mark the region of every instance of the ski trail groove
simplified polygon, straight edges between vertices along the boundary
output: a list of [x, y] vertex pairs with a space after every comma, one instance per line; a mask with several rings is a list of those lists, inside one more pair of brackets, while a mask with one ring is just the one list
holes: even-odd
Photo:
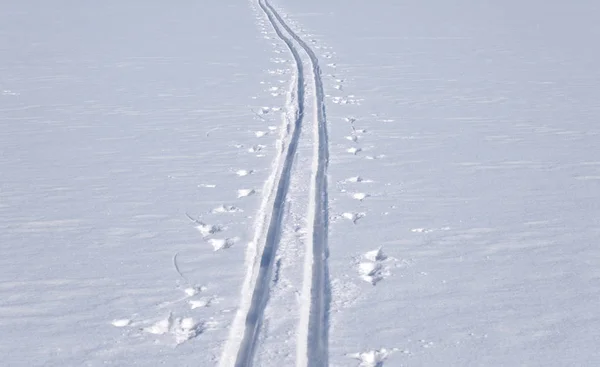
[[317, 56], [307, 43], [292, 30], [267, 0], [259, 0], [267, 7], [290, 36], [298, 43], [308, 56], [312, 67], [314, 90], [313, 108], [315, 112], [313, 128], [314, 145], [309, 210], [308, 214], [310, 234], [306, 254], [302, 295], [301, 318], [298, 333], [296, 366], [324, 367], [328, 365], [328, 337], [329, 321], [330, 287], [327, 259], [329, 255], [328, 248], [328, 204], [327, 169], [329, 156], [328, 149], [328, 137], [325, 104], [325, 97], [319, 64]]
[[305, 73], [300, 52], [306, 53], [311, 67], [311, 80], [315, 91], [312, 106], [313, 148], [307, 219], [309, 232], [304, 263], [299, 322], [296, 341], [296, 366], [301, 367], [326, 367], [328, 363], [328, 341], [330, 290], [328, 267], [328, 198], [327, 187], [328, 139], [323, 86], [317, 57], [314, 52], [287, 24], [267, 0], [256, 0], [259, 6], [277, 35], [286, 45], [294, 59], [295, 71], [287, 101], [280, 144], [271, 174], [265, 185], [264, 193], [255, 228], [254, 240], [248, 247], [246, 263], [247, 269], [239, 308], [235, 316], [220, 362], [221, 367], [252, 367], [259, 334], [270, 292], [274, 261], [283, 226], [283, 213], [304, 116], [305, 90]]
[[249, 246], [246, 260], [248, 268], [242, 291], [242, 298], [220, 361], [221, 367], [251, 367], [262, 319], [269, 295], [273, 264], [281, 230], [286, 195], [289, 187], [290, 175], [300, 134], [304, 110], [304, 73], [302, 60], [292, 41], [277, 27], [274, 18], [259, 1], [261, 8], [268, 18], [275, 32], [288, 48], [294, 59], [296, 69], [286, 106], [282, 132], [273, 170], [265, 186], [263, 200], [260, 208], [253, 241]]

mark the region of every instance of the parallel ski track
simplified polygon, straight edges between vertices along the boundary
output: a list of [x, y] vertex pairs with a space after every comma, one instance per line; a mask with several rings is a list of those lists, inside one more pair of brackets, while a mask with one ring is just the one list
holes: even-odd
[[297, 335], [297, 366], [324, 367], [328, 365], [328, 336], [330, 292], [327, 262], [328, 254], [327, 236], [328, 232], [328, 204], [327, 185], [328, 141], [323, 86], [317, 57], [313, 51], [287, 24], [267, 0], [256, 0], [259, 6], [269, 21], [276, 34], [286, 45], [294, 59], [296, 70], [288, 101], [283, 133], [273, 171], [266, 184], [253, 243], [248, 252], [248, 270], [243, 288], [242, 299], [220, 361], [221, 367], [248, 367], [252, 365], [258, 338], [270, 292], [270, 287], [274, 261], [283, 225], [283, 213], [293, 165], [304, 117], [305, 81], [303, 62], [294, 40], [308, 56], [310, 64], [314, 89], [313, 110], [314, 115], [313, 130], [314, 145], [311, 172], [310, 199], [308, 207], [309, 239], [306, 250], [300, 319]]
[[308, 56], [312, 67], [314, 90], [313, 108], [315, 112], [313, 133], [314, 145], [309, 209], [308, 218], [311, 231], [306, 253], [304, 280], [302, 296], [303, 300], [302, 304], [301, 317], [298, 333], [297, 355], [296, 366], [309, 366], [320, 367], [328, 365], [328, 331], [329, 321], [330, 287], [327, 259], [329, 255], [328, 248], [328, 203], [327, 170], [329, 157], [328, 148], [328, 136], [325, 105], [325, 97], [319, 64], [317, 56], [304, 40], [292, 30], [267, 0], [258, 0], [268, 8], [288, 34], [298, 43]]

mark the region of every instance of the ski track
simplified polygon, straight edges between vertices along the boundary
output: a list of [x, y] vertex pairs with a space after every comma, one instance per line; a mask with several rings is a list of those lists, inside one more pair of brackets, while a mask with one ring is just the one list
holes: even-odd
[[304, 121], [305, 97], [305, 73], [301, 53], [305, 54], [310, 65], [311, 81], [315, 91], [312, 106], [313, 157], [311, 166], [308, 211], [308, 240], [306, 244], [300, 307], [300, 318], [296, 338], [296, 366], [323, 367], [328, 365], [328, 339], [330, 292], [328, 265], [328, 190], [327, 185], [328, 141], [325, 105], [325, 97], [318, 60], [313, 50], [288, 25], [267, 0], [256, 0], [259, 6], [277, 35], [286, 45], [294, 60], [295, 68], [284, 114], [282, 132], [277, 153], [271, 174], [265, 184], [263, 197], [255, 225], [254, 241], [248, 247], [246, 262], [247, 271], [242, 290], [241, 300], [220, 360], [220, 367], [245, 367], [252, 366], [257, 347], [265, 310], [271, 290], [274, 264], [278, 246], [284, 226], [283, 222], [286, 199], [290, 184], [295, 155]]

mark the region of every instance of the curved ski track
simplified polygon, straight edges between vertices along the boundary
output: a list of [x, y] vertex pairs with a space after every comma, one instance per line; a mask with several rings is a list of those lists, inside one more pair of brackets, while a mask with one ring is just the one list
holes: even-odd
[[305, 104], [305, 72], [301, 54], [305, 54], [310, 65], [310, 79], [315, 91], [312, 106], [313, 157], [311, 167], [311, 178], [307, 218], [308, 222], [308, 242], [306, 246], [300, 309], [300, 320], [297, 332], [296, 363], [297, 367], [326, 367], [328, 363], [328, 338], [330, 291], [328, 268], [328, 196], [327, 189], [328, 141], [323, 85], [317, 57], [313, 50], [287, 25], [285, 21], [267, 0], [256, 0], [259, 6], [277, 35], [286, 45], [294, 60], [295, 70], [287, 100], [282, 130], [277, 153], [271, 174], [265, 185], [263, 198], [255, 226], [254, 240], [249, 246], [246, 259], [247, 271], [242, 290], [241, 300], [220, 360], [220, 367], [248, 367], [252, 366], [265, 309], [269, 298], [274, 261], [283, 226], [283, 214], [295, 156], [304, 120]]

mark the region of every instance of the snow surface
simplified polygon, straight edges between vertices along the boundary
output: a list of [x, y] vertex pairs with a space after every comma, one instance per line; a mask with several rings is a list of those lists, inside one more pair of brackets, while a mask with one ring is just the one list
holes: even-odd
[[348, 0], [249, 0], [230, 2], [107, 2], [5, 2], [0, 13], [0, 342], [1, 365], [11, 366], [427, 366], [592, 366], [600, 364], [600, 314], [597, 310], [600, 297], [600, 128], [600, 72], [595, 44], [600, 35], [597, 2], [519, 2]]

